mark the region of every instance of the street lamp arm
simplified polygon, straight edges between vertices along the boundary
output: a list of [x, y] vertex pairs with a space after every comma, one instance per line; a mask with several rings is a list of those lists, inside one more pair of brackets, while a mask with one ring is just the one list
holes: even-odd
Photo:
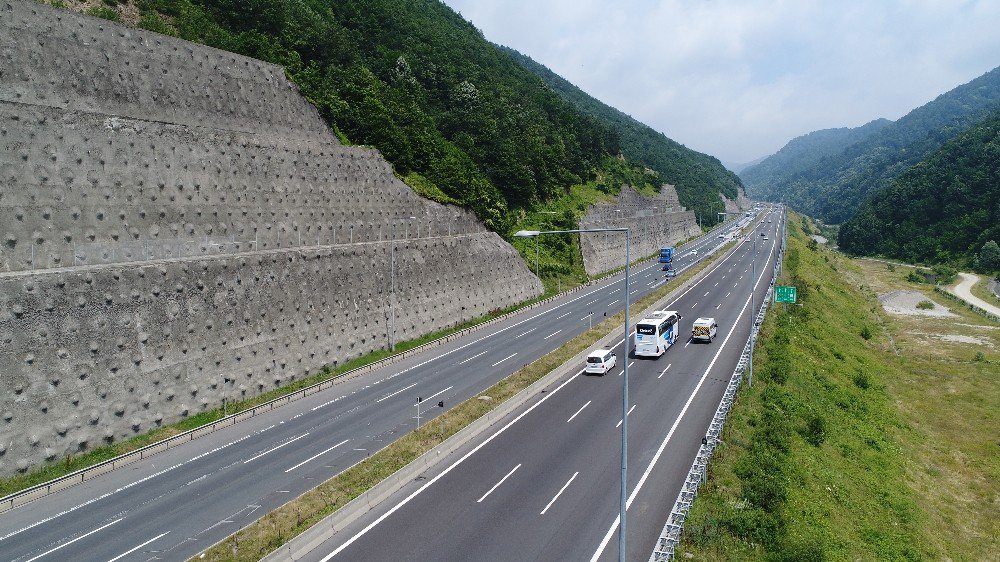
[[558, 234], [577, 233], [600, 232], [627, 232], [629, 228], [596, 228], [594, 229], [557, 230], [551, 231], [543, 231], [523, 230], [519, 231], [514, 234], [515, 237], [532, 237], [544, 234]]

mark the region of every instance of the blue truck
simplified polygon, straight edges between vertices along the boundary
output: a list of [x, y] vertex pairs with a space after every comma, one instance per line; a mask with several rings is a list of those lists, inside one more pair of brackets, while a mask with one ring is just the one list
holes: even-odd
[[661, 248], [659, 258], [657, 262], [667, 264], [671, 263], [674, 251], [674, 247], [664, 247], [666, 248]]

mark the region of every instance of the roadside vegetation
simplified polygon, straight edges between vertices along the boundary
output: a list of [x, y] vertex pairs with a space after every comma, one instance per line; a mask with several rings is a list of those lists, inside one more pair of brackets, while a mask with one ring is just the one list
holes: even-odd
[[[764, 323], [755, 362], [753, 387], [743, 387], [710, 467], [709, 476], [686, 522], [679, 555], [701, 560], [983, 560], [995, 558], [1000, 524], [1000, 458], [996, 436], [1000, 405], [1000, 327], [964, 309], [951, 311], [955, 316], [924, 316], [945, 308], [929, 284], [907, 281], [914, 268], [871, 261], [855, 261], [808, 242], [802, 217], [792, 214], [789, 223], [789, 245], [781, 284], [796, 285], [801, 306], [776, 305]], [[910, 314], [887, 315], [876, 296], [898, 290], [921, 293]]]

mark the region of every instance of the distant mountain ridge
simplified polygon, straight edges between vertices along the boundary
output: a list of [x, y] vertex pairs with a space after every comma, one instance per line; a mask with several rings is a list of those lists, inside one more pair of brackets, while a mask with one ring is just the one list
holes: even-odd
[[715, 157], [692, 150], [658, 132], [621, 111], [601, 102], [530, 57], [508, 47], [498, 46], [526, 69], [538, 76], [560, 96], [579, 110], [617, 133], [622, 152], [628, 159], [643, 163], [658, 173], [663, 181], [675, 185], [681, 204], [699, 213], [703, 221], [710, 224], [715, 222], [715, 213], [726, 210], [719, 193], [732, 200], [737, 199], [743, 186], [739, 177], [727, 168]]
[[746, 167], [739, 174], [750, 196], [769, 200], [776, 197], [775, 187], [783, 182], [794, 180], [795, 176], [820, 163], [823, 159], [835, 157], [850, 146], [867, 138], [893, 122], [881, 117], [859, 127], [822, 129], [794, 138], [776, 153], [763, 159], [757, 163]]
[[888, 186], [871, 194], [855, 216], [840, 228], [839, 245], [843, 250], [856, 254], [883, 255], [915, 262], [967, 261], [989, 241], [1000, 241], [1000, 110], [988, 118], [948, 142], [926, 159], [903, 173]]
[[[823, 157], [791, 175], [763, 176], [753, 182], [750, 193], [768, 200], [785, 202], [796, 209], [830, 223], [840, 223], [853, 216], [867, 196], [886, 186], [906, 170], [922, 160], [953, 138], [985, 119], [1000, 107], [1000, 68], [996, 68], [946, 93], [834, 154]], [[743, 175], [754, 178], [755, 170], [746, 170]]]

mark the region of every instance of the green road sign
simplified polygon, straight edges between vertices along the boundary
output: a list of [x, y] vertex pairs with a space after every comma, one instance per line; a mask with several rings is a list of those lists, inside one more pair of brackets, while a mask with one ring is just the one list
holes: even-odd
[[796, 287], [792, 286], [775, 286], [775, 302], [781, 302], [795, 304], [796, 302]]

